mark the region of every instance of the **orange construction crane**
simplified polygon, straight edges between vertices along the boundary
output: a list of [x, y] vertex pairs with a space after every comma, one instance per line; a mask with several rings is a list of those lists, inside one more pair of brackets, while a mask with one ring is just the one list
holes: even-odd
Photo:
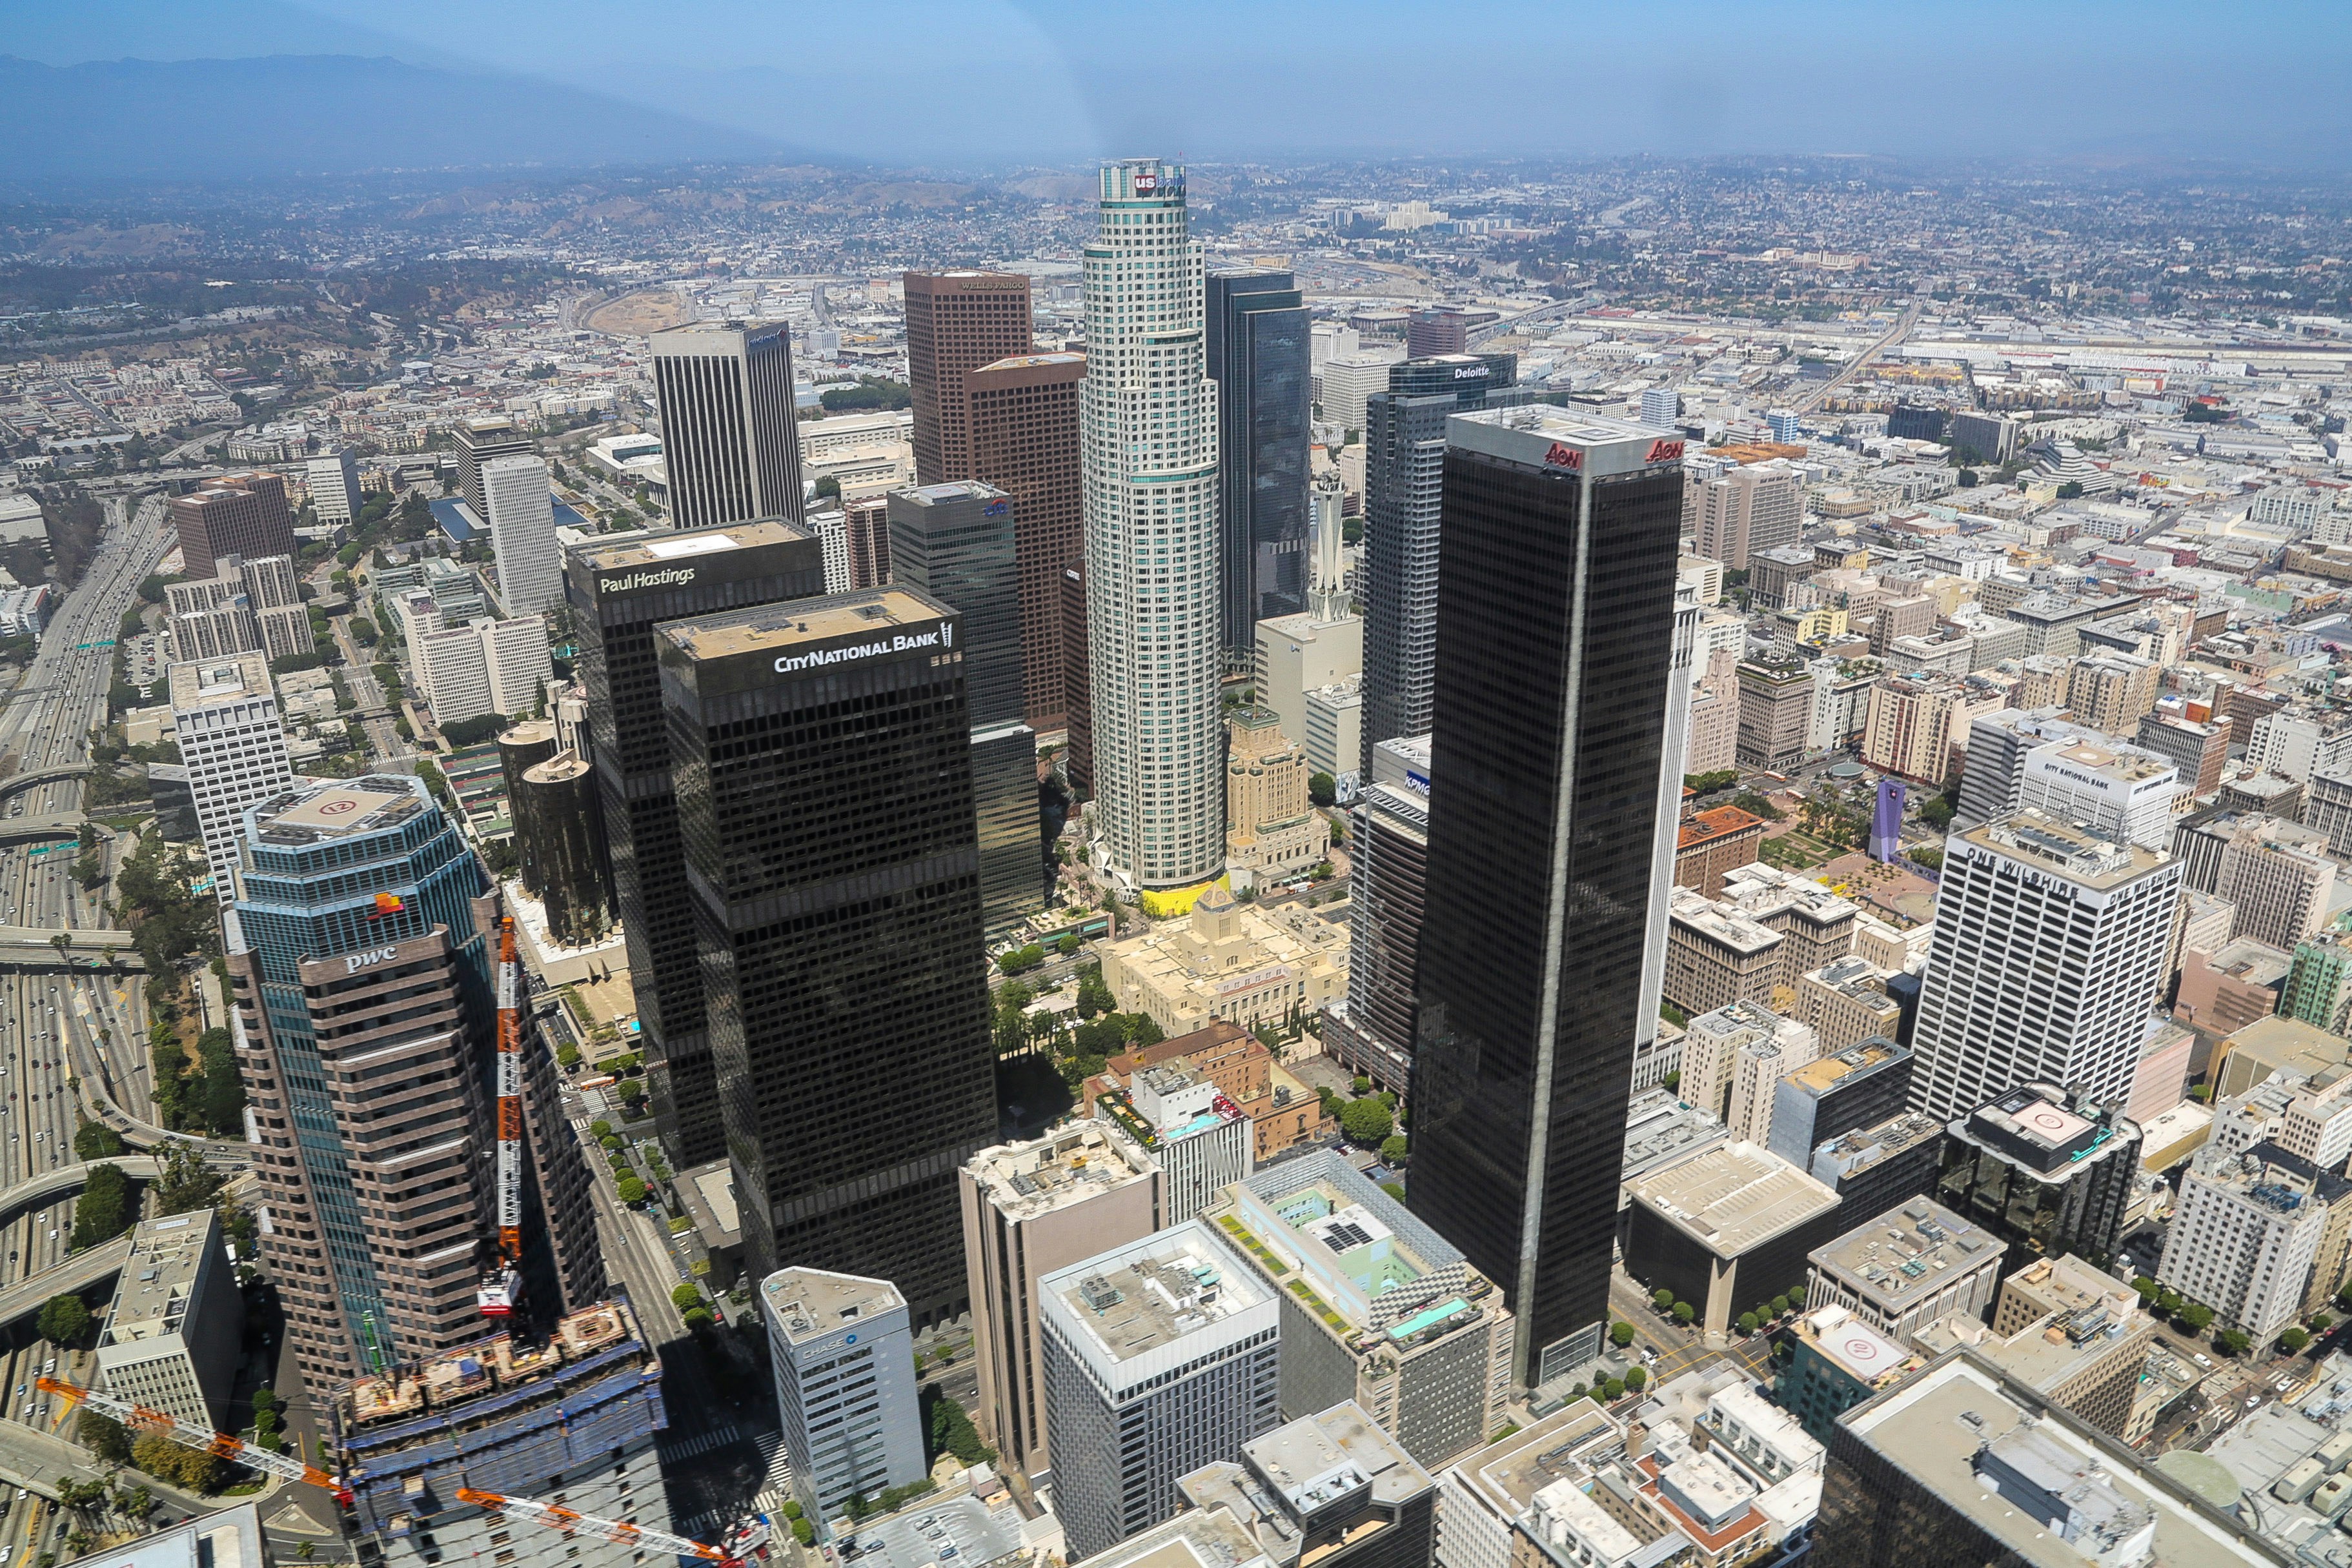
[[635, 1524], [586, 1516], [561, 1507], [531, 1500], [461, 1488], [456, 1492], [459, 1500], [490, 1511], [512, 1514], [567, 1532], [581, 1531], [612, 1543], [635, 1547], [648, 1547], [720, 1564], [725, 1568], [740, 1568], [740, 1561], [714, 1547], [670, 1533], [645, 1529]]
[[504, 1319], [513, 1313], [520, 1289], [521, 1163], [522, 1124], [519, 998], [521, 983], [516, 955], [512, 915], [501, 917], [497, 988], [497, 1165], [498, 1260], [478, 1291], [478, 1302], [484, 1316]]
[[246, 1467], [321, 1488], [334, 1493], [340, 1505], [350, 1506], [354, 1495], [331, 1474], [292, 1458], [249, 1445], [232, 1436], [191, 1426], [166, 1413], [45, 1375], [36, 1380], [41, 1390], [89, 1406], [117, 1420], [133, 1430], [152, 1432], [184, 1447], [205, 1452]]

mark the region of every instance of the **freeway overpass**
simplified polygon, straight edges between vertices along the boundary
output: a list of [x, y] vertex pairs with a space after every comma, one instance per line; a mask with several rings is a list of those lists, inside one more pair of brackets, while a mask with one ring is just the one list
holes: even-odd
[[36, 1316], [43, 1305], [55, 1295], [68, 1293], [87, 1294], [102, 1287], [110, 1287], [130, 1255], [131, 1244], [129, 1234], [70, 1255], [62, 1264], [39, 1271], [0, 1290], [0, 1326], [12, 1327]]
[[[93, 968], [107, 966], [107, 953], [112, 952], [112, 968], [139, 969], [144, 967], [131, 932], [103, 929], [79, 929], [61, 933], [48, 929], [0, 925], [0, 967], [43, 971]], [[70, 938], [62, 953], [54, 939], [61, 934]]]
[[116, 1165], [131, 1182], [147, 1182], [160, 1177], [163, 1165], [156, 1157], [141, 1155], [125, 1155], [97, 1162], [78, 1162], [61, 1166], [5, 1188], [0, 1188], [0, 1219], [4, 1219], [28, 1207], [44, 1206], [79, 1193], [85, 1185], [90, 1163]]
[[0, 817], [0, 845], [76, 840], [84, 820], [80, 815], [46, 815]]
[[89, 764], [38, 768], [15, 774], [0, 779], [0, 800], [42, 785], [67, 781], [87, 777], [90, 770]]

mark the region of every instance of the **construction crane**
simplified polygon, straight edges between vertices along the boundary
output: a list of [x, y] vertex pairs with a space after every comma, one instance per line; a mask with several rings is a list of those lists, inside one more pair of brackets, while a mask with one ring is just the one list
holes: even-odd
[[208, 1453], [245, 1467], [319, 1487], [333, 1493], [341, 1505], [351, 1506], [354, 1494], [331, 1474], [289, 1457], [249, 1445], [231, 1435], [198, 1428], [166, 1413], [45, 1375], [37, 1378], [37, 1387], [108, 1416], [134, 1430], [154, 1433], [182, 1446]]
[[561, 1507], [531, 1500], [462, 1488], [456, 1493], [459, 1500], [490, 1511], [512, 1514], [568, 1533], [583, 1532], [608, 1542], [631, 1547], [648, 1547], [720, 1564], [725, 1568], [741, 1568], [741, 1561], [713, 1546], [666, 1532], [646, 1529], [632, 1523], [586, 1516]]
[[478, 1291], [478, 1303], [483, 1316], [501, 1319], [512, 1315], [520, 1294], [521, 1157], [522, 1125], [519, 999], [521, 980], [516, 957], [512, 915], [501, 917], [498, 979], [496, 1081], [497, 1090], [497, 1259]]

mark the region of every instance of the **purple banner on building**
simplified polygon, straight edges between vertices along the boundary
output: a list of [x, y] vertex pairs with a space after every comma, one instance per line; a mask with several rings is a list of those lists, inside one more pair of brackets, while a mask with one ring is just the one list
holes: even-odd
[[1881, 862], [1891, 862], [1901, 852], [1901, 831], [1906, 795], [1904, 783], [1892, 779], [1882, 779], [1879, 784], [1869, 838], [1868, 852], [1872, 858]]

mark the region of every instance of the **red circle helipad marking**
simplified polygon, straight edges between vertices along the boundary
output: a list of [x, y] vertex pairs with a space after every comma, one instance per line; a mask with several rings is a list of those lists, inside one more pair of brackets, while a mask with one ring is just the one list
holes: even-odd
[[346, 800], [324, 803], [317, 809], [318, 814], [327, 816], [345, 814], [357, 809], [358, 802]]

